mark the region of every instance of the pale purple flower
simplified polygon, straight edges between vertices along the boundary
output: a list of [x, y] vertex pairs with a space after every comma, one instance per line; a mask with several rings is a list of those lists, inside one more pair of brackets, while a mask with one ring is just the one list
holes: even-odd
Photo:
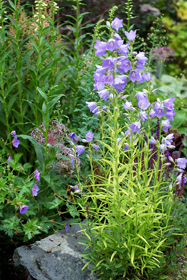
[[148, 73], [143, 73], [142, 75], [143, 81], [144, 79], [147, 83], [151, 78], [151, 76], [150, 72], [146, 72]]
[[139, 108], [143, 110], [145, 110], [150, 106], [150, 102], [148, 101], [147, 97], [143, 97], [145, 98], [139, 99], [138, 104]]
[[123, 104], [123, 108], [128, 111], [130, 110], [134, 111], [136, 109], [132, 106], [132, 102], [126, 101], [127, 102]]
[[74, 163], [75, 159], [74, 157], [71, 157], [71, 164], [74, 169], [75, 167]]
[[49, 239], [52, 243], [54, 241], [53, 238], [49, 238]]
[[109, 84], [112, 85], [113, 83], [113, 75], [111, 74], [107, 75], [104, 77], [104, 82], [105, 84]]
[[165, 109], [168, 111], [172, 111], [174, 108], [174, 104], [175, 98], [171, 97], [171, 98], [165, 100], [164, 103]]
[[100, 113], [100, 109], [101, 108], [97, 107], [91, 112], [95, 114], [93, 115], [99, 115]]
[[65, 225], [65, 229], [67, 233], [70, 227], [68, 224], [69, 222], [69, 220], [68, 220]]
[[37, 196], [38, 195], [39, 187], [35, 184], [32, 189], [32, 194], [33, 196]]
[[131, 128], [132, 133], [137, 132], [135, 133], [139, 133], [139, 131], [141, 127], [141, 123], [139, 122], [136, 122], [132, 123], [130, 126], [129, 124], [129, 128]]
[[78, 188], [77, 184], [74, 188], [74, 189], [76, 193], [80, 193], [82, 191]]
[[185, 169], [186, 167], [187, 159], [185, 158], [178, 158], [176, 161], [178, 166], [180, 167], [178, 168]]
[[138, 101], [144, 98], [147, 98], [146, 92], [147, 91], [143, 89], [143, 92], [138, 91], [136, 95], [136, 96], [138, 100]]
[[118, 146], [119, 144], [122, 140], [122, 138], [117, 138], [117, 142]]
[[[8, 164], [12, 158], [9, 156], [7, 162]], [[8, 165], [11, 167], [12, 167], [10, 164]]]
[[87, 142], [92, 142], [93, 138], [93, 134], [90, 130], [86, 135], [85, 137]]
[[24, 214], [28, 209], [28, 206], [26, 205], [24, 205], [20, 207], [20, 214]]
[[12, 136], [16, 136], [16, 131], [13, 131], [11, 132]]
[[149, 58], [145, 57], [145, 53], [144, 52], [140, 52], [136, 55], [136, 59], [140, 62], [145, 64], [145, 63], [148, 59]]
[[159, 102], [155, 101], [155, 108], [154, 106], [155, 113], [158, 118], [161, 118], [165, 115], [164, 108], [163, 104]]
[[174, 117], [175, 113], [174, 111], [167, 111], [166, 114], [166, 119], [167, 117], [170, 121], [174, 121]]
[[147, 120], [148, 120], [148, 116], [146, 112], [144, 111], [140, 111], [140, 118], [142, 122], [143, 120], [143, 122]]
[[131, 61], [129, 60], [123, 60], [122, 59], [121, 64], [119, 67], [121, 74], [124, 72], [126, 73], [127, 72], [132, 68], [131, 63]]
[[124, 143], [124, 151], [127, 151], [129, 148], [129, 144], [128, 143]]
[[109, 93], [107, 89], [103, 89], [102, 91], [98, 92], [98, 93], [100, 97], [101, 98], [105, 101], [107, 101], [109, 97]]
[[151, 135], [150, 144], [156, 144], [156, 141], [154, 137], [152, 136]]
[[134, 41], [136, 36], [136, 29], [135, 31], [131, 30], [130, 32], [125, 31], [125, 35], [129, 41]]
[[107, 44], [107, 43], [102, 41], [96, 40], [96, 43], [94, 47], [96, 50], [95, 55], [99, 56], [100, 57], [106, 53], [106, 49], [105, 51]]
[[[182, 174], [184, 173], [180, 173], [177, 177], [177, 181], [181, 186], [182, 184], [183, 183], [183, 187], [184, 186], [187, 180], [187, 178]], [[183, 182], [182, 181], [182, 176], [183, 178]]]
[[162, 120], [161, 124], [162, 128], [166, 133], [171, 126], [170, 121], [168, 120]]
[[118, 48], [118, 44], [116, 40], [114, 39], [109, 39], [107, 43], [107, 44], [106, 48], [112, 52], [116, 49]]
[[69, 135], [71, 139], [74, 139], [76, 134], [75, 132], [71, 132], [73, 133], [69, 133], [71, 134]]
[[95, 102], [86, 102], [86, 103], [88, 106], [90, 110], [90, 112], [93, 112], [94, 109], [97, 108], [97, 103]]
[[152, 109], [151, 109], [149, 113], [149, 117], [152, 118], [154, 118], [156, 115], [155, 111]]
[[35, 170], [35, 178], [39, 183], [40, 179], [40, 172], [37, 170]]
[[85, 147], [82, 145], [76, 145], [76, 152], [78, 155], [79, 156], [85, 151]]
[[140, 74], [139, 71], [135, 70], [131, 70], [133, 71], [130, 71], [129, 75], [129, 79], [133, 82], [134, 82], [140, 78]]
[[98, 145], [94, 144], [92, 144], [92, 147], [97, 150], [98, 149], [100, 148]]
[[[110, 56], [111, 57], [107, 57], [105, 60], [101, 61], [103, 62], [103, 67], [107, 67], [103, 69], [109, 68], [107, 69], [112, 70], [114, 66], [114, 59]], [[106, 73], [106, 70], [105, 71]]]
[[14, 137], [12, 142], [13, 146], [13, 147], [18, 148], [20, 142], [17, 137]]
[[112, 22], [111, 25], [112, 28], [118, 31], [120, 27], [121, 28], [124, 26], [122, 24], [123, 20], [120, 20], [120, 19], [116, 17]]
[[123, 45], [120, 46], [117, 50], [118, 53], [123, 55], [126, 56], [128, 52], [129, 44], [128, 42], [127, 44]]

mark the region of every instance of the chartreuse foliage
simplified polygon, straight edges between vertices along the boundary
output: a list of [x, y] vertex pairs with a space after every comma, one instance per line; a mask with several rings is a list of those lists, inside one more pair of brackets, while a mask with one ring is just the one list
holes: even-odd
[[[174, 200], [175, 194], [181, 196], [186, 180], [184, 170], [187, 162], [186, 158], [180, 158], [175, 162], [171, 155], [171, 149], [175, 148], [173, 141], [174, 135], [168, 132], [174, 113], [174, 98], [170, 98], [163, 101], [158, 100], [152, 105], [148, 99], [154, 91], [150, 81], [150, 73], [145, 71], [146, 56], [143, 52], [134, 52], [133, 46], [137, 31], [124, 32], [126, 37], [126, 44], [116, 32], [122, 27], [122, 20], [111, 17], [111, 21], [106, 23], [109, 30], [109, 37], [108, 41], [97, 40], [95, 46], [97, 56], [102, 57], [102, 64], [98, 65], [94, 74], [95, 88], [100, 98], [98, 102], [86, 102], [91, 112], [101, 118], [100, 129], [102, 136], [95, 146], [93, 134], [90, 130], [82, 141], [88, 144], [88, 157], [90, 161], [91, 171], [89, 177], [90, 182], [86, 186], [78, 177], [79, 187], [81, 187], [84, 204], [78, 203], [86, 217], [86, 223], [82, 230], [85, 235], [84, 244], [91, 250], [82, 255], [87, 262], [86, 267], [89, 263], [93, 263], [93, 271], [97, 272], [101, 279], [140, 279], [145, 276], [149, 279], [164, 279], [168, 278], [163, 273], [167, 263], [167, 250], [172, 248], [174, 241], [173, 237], [177, 235], [180, 241], [184, 240], [184, 229], [176, 228], [172, 216], [176, 205]], [[73, 163], [85, 150], [85, 145], [78, 145], [74, 134], [70, 135], [74, 141], [73, 145], [77, 157], [73, 159]], [[93, 157], [97, 152], [98, 156], [95, 163]], [[121, 121], [123, 109], [127, 112], [123, 114], [123, 125]], [[153, 131], [156, 127], [156, 133], [153, 137]], [[176, 171], [180, 172], [176, 177]], [[169, 170], [168, 166], [173, 166]]]

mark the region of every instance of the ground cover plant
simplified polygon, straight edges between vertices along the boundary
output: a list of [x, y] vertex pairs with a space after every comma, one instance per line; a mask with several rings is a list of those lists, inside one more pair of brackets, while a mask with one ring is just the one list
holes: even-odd
[[81, 24], [84, 14], [78, 13], [82, 1], [76, 0], [73, 6], [76, 15], [69, 24], [73, 31], [76, 40], [62, 41], [58, 39], [58, 30], [54, 29], [54, 15], [58, 7], [53, 0], [51, 4], [38, 1], [36, 13], [32, 31], [30, 35], [24, 33], [23, 8], [17, 1], [9, 2], [12, 14], [5, 18], [6, 7], [1, 0], [1, 52], [2, 56], [0, 89], [2, 118], [0, 166], [0, 216], [1, 234], [19, 243], [30, 242], [63, 228], [67, 231], [70, 225], [86, 219], [83, 242], [91, 251], [83, 255], [88, 265], [90, 261], [101, 279], [167, 279], [168, 275], [174, 273], [174, 265], [176, 258], [185, 246], [186, 220], [185, 170], [187, 161], [185, 136], [176, 137], [178, 128], [182, 135], [186, 132], [184, 123], [175, 121], [180, 114], [185, 112], [185, 101], [181, 109], [179, 104], [186, 91], [185, 85], [180, 88], [177, 79], [161, 75], [155, 79], [148, 63], [148, 56], [141, 50], [141, 46], [136, 41], [137, 32], [131, 25], [131, 1], [127, 2], [126, 9], [128, 17], [126, 23], [114, 16], [117, 6], [110, 11], [109, 18], [98, 22], [93, 35], [93, 44], [86, 53], [81, 54], [81, 48], [85, 43], [85, 36], [81, 34]]

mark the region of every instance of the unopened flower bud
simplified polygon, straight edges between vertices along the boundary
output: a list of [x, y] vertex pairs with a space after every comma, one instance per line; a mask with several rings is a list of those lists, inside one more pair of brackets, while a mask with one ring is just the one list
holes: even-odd
[[169, 157], [169, 161], [174, 163], [174, 161], [172, 157], [170, 155]]
[[87, 143], [87, 140], [86, 139], [82, 139], [83, 144], [84, 143]]
[[106, 21], [106, 26], [109, 27], [111, 26], [109, 21]]

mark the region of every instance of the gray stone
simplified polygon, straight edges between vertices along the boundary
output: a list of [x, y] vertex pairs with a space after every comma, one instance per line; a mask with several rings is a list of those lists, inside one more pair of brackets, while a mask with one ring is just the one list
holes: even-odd
[[[69, 230], [67, 234], [65, 230], [60, 230], [59, 233], [49, 236], [41, 240], [36, 242], [30, 246], [22, 246], [18, 248], [14, 251], [13, 258], [16, 266], [21, 265], [28, 269], [31, 279], [44, 280], [96, 280], [97, 278], [96, 274], [91, 274], [92, 266], [88, 265], [83, 271], [82, 269], [86, 263], [86, 262], [82, 260], [81, 253], [85, 252], [85, 246], [77, 243], [83, 241], [81, 240], [82, 234], [79, 232], [81, 229], [79, 225], [73, 225]], [[50, 240], [51, 237], [53, 241]]]

